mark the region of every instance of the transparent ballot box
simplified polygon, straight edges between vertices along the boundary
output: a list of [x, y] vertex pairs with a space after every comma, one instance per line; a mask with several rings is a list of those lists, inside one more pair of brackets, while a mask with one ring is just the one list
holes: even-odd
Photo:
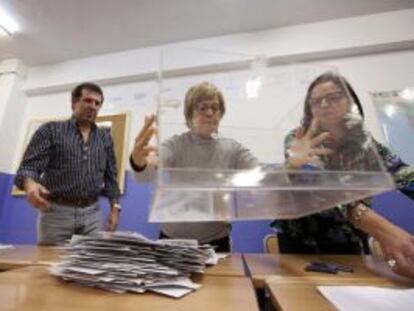
[[[376, 147], [375, 140], [366, 129], [356, 101], [338, 72], [334, 68], [291, 65], [272, 67], [268, 66], [269, 60], [262, 56], [254, 57], [235, 55], [237, 61], [229, 62], [227, 53], [223, 58], [223, 70], [219, 70], [217, 63], [212, 70], [200, 64], [188, 69], [191, 74], [172, 75], [174, 69], [168, 53], [164, 53], [161, 79], [157, 118], [158, 165], [154, 171], [154, 191], [149, 218], [153, 222], [178, 222], [221, 221], [256, 219], [283, 219], [296, 218], [326, 210], [342, 204], [369, 197], [394, 188], [393, 180], [386, 170]], [[213, 59], [219, 63], [220, 53], [197, 51], [185, 51], [199, 56], [196, 60]], [[198, 67], [201, 74], [194, 75]]]

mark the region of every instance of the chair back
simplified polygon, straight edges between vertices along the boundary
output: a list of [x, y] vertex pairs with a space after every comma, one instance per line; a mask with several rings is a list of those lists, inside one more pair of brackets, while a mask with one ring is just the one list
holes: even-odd
[[277, 234], [269, 234], [264, 237], [263, 242], [264, 252], [267, 253], [278, 254], [279, 252], [279, 247]]

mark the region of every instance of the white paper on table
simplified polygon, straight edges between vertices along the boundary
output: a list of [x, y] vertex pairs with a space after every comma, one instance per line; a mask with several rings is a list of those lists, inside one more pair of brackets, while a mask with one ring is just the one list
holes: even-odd
[[3, 251], [9, 250], [12, 249], [16, 248], [12, 245], [0, 244], [0, 253]]
[[103, 274], [106, 272], [102, 270], [99, 270], [90, 268], [71, 266], [67, 266], [69, 267], [65, 267], [65, 270], [71, 272], [78, 272], [83, 274], [92, 275], [98, 275]]
[[226, 258], [230, 257], [230, 253], [216, 253], [217, 256], [219, 260], [222, 260]]
[[146, 288], [150, 289], [159, 289], [173, 287], [184, 288], [193, 289], [197, 289], [201, 287], [201, 285], [193, 282], [189, 278], [185, 277], [177, 277], [179, 278], [171, 279], [167, 279], [163, 281], [160, 281], [154, 282], [150, 284], [146, 284]]
[[160, 239], [156, 241], [159, 242], [163, 244], [177, 246], [193, 247], [197, 248], [199, 244], [197, 240], [191, 239]]
[[164, 287], [160, 288], [152, 288], [148, 290], [161, 294], [171, 297], [176, 298], [180, 298], [184, 296], [193, 291], [193, 289], [185, 288], [167, 287]]
[[192, 282], [189, 277], [192, 273], [203, 272], [205, 266], [204, 263], [207, 257], [207, 248], [198, 246], [197, 241], [180, 240], [166, 241], [152, 241], [139, 234], [126, 232], [120, 232], [112, 233], [105, 232], [92, 236], [74, 236], [70, 244], [65, 247], [65, 255], [63, 261], [52, 265], [49, 269], [51, 273], [65, 280], [72, 281], [83, 285], [97, 287], [119, 293], [131, 292], [142, 293], [148, 290], [172, 297], [178, 298], [198, 289], [200, 285]]
[[230, 253], [217, 253], [213, 250], [215, 249], [211, 249], [209, 253], [209, 256], [205, 262], [205, 264], [210, 266], [215, 265], [217, 265], [219, 262], [220, 261], [230, 256]]
[[318, 290], [339, 310], [367, 311], [365, 310], [386, 311], [395, 310], [402, 311], [410, 311], [414, 310], [414, 289], [400, 289], [365, 286], [318, 286]]

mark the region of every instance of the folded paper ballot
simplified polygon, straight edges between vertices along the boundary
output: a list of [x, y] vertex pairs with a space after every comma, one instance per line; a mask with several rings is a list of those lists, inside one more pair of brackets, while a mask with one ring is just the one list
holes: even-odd
[[153, 241], [138, 233], [126, 232], [102, 232], [93, 236], [86, 236], [74, 235], [65, 249], [65, 254], [62, 261], [53, 265], [49, 269], [51, 273], [65, 280], [118, 293], [132, 292], [139, 293], [150, 291], [176, 298], [181, 297], [201, 287], [190, 279], [191, 273], [203, 273], [207, 264], [214, 264], [218, 262], [217, 256], [211, 246], [206, 245], [200, 246], [196, 240], [163, 240]]

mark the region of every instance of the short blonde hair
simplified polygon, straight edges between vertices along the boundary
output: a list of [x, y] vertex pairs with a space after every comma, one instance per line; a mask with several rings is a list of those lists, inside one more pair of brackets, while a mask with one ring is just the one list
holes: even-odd
[[225, 104], [224, 97], [221, 91], [213, 84], [209, 82], [201, 82], [189, 88], [185, 96], [184, 109], [184, 114], [186, 121], [187, 126], [189, 127], [191, 126], [191, 122], [196, 105], [198, 103], [202, 101], [217, 98], [219, 102], [219, 107], [222, 117], [225, 112]]

